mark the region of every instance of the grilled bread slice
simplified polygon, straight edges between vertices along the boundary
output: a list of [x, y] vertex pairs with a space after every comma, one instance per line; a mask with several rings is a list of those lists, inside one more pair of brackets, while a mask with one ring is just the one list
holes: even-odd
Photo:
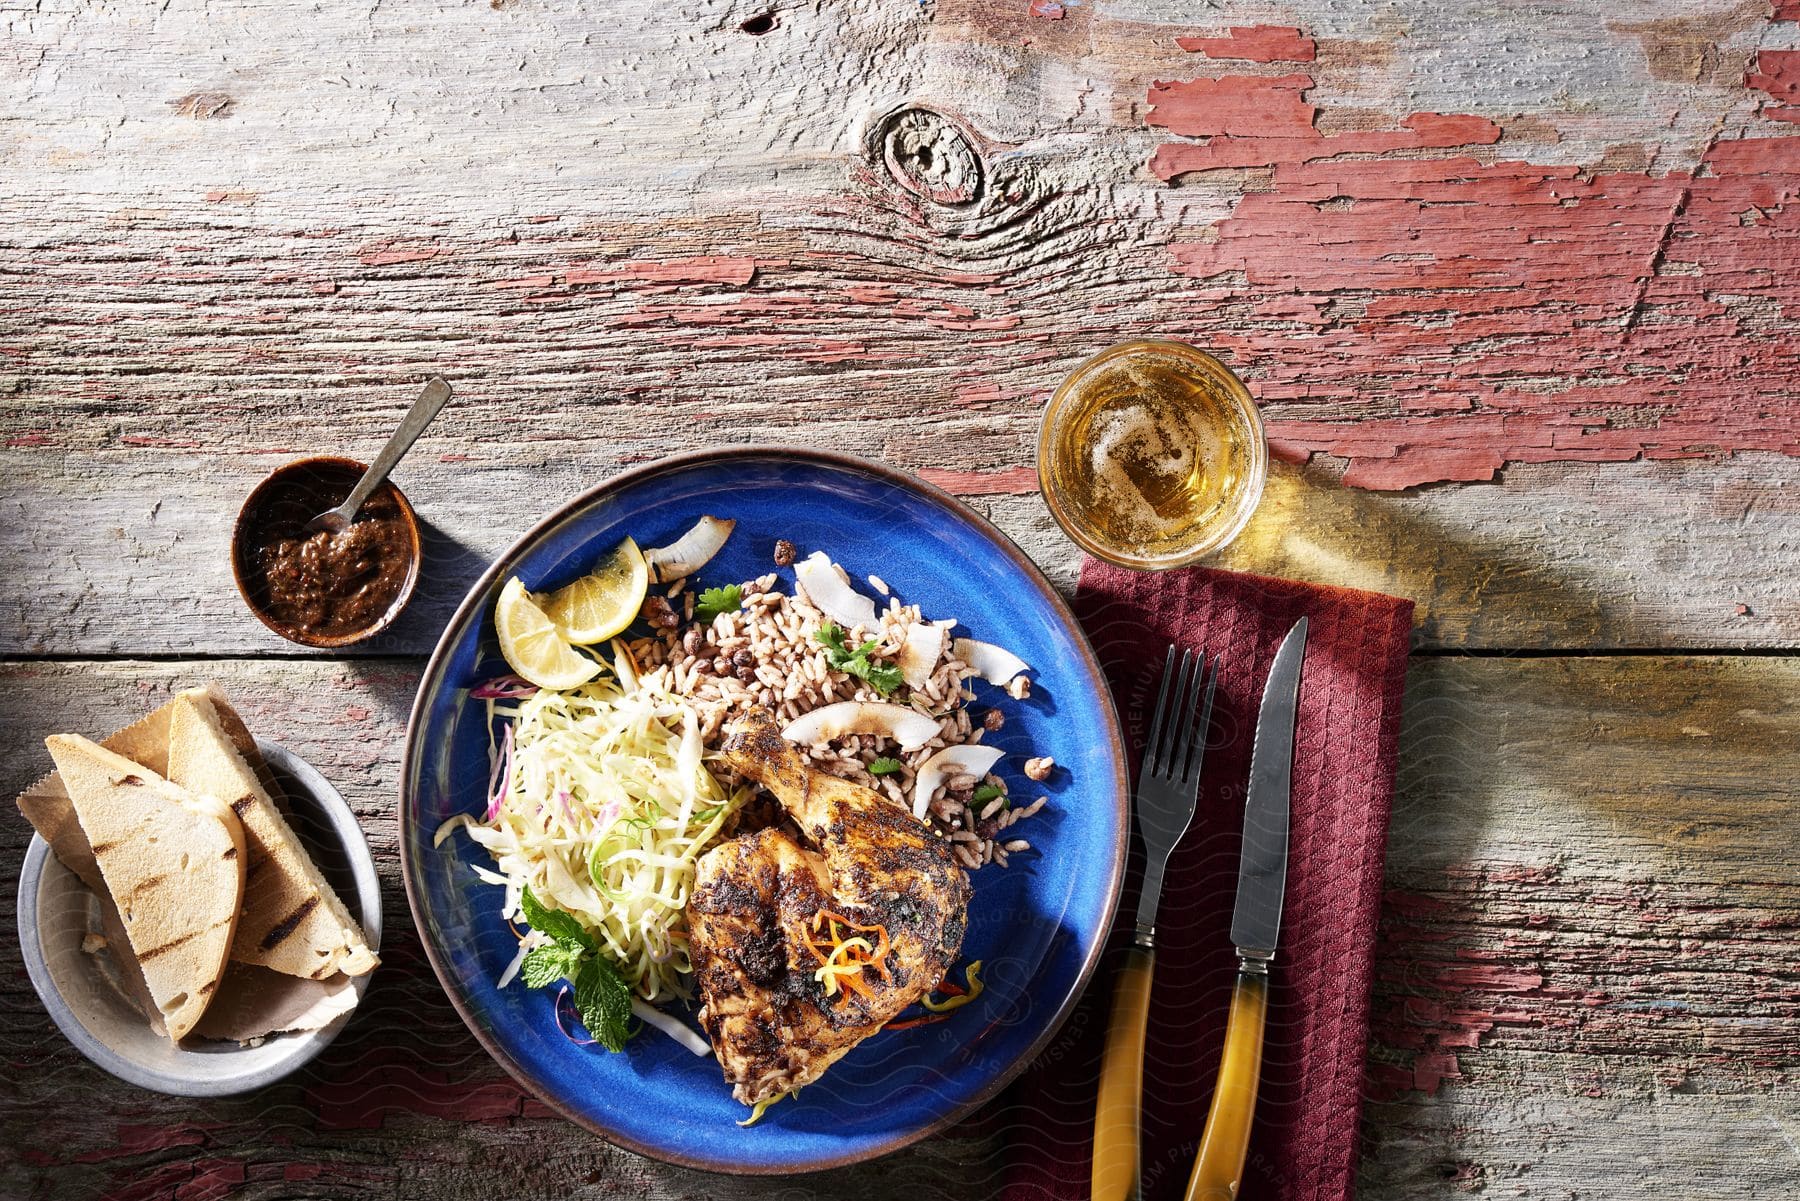
[[307, 854], [257, 774], [231, 740], [217, 706], [205, 693], [189, 692], [177, 696], [170, 726], [168, 758], [171, 780], [188, 790], [219, 797], [239, 816], [245, 830], [247, 884], [231, 957], [236, 961], [264, 966], [285, 974], [318, 980], [340, 972], [355, 977], [371, 971], [378, 961], [359, 926]]
[[227, 805], [211, 797], [191, 795], [139, 764], [77, 735], [55, 735], [46, 740], [105, 882], [125, 924], [126, 934], [171, 1039], [178, 1041], [197, 1024], [218, 988], [233, 940], [245, 879], [245, 853], [240, 824]]

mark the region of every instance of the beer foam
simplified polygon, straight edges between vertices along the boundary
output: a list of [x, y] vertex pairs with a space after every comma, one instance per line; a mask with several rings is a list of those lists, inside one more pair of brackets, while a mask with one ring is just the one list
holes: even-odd
[[1095, 484], [1119, 509], [1117, 516], [1139, 536], [1154, 539], [1178, 535], [1194, 521], [1192, 483], [1200, 468], [1220, 452], [1212, 431], [1185, 419], [1182, 409], [1165, 408], [1159, 413], [1139, 403], [1124, 403], [1097, 416], [1089, 456]]

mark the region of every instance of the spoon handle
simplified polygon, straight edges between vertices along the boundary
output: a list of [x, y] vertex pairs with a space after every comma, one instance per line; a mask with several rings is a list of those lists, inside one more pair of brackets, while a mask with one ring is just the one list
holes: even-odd
[[451, 397], [452, 391], [447, 382], [440, 377], [433, 377], [429, 381], [396, 430], [358, 482], [345, 502], [337, 510], [347, 520], [352, 519], [371, 493], [384, 481], [399, 461]]

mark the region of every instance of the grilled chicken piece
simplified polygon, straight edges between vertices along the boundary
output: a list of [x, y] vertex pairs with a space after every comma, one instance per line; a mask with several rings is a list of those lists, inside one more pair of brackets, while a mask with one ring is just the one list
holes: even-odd
[[[737, 1100], [749, 1105], [771, 1100], [817, 1079], [829, 1066], [940, 982], [959, 950], [965, 929], [969, 884], [946, 843], [904, 808], [868, 789], [815, 769], [801, 752], [784, 740], [771, 713], [757, 708], [744, 717], [722, 748], [727, 764], [776, 795], [809, 846], [777, 829], [766, 829], [719, 845], [699, 861], [696, 887], [688, 906], [691, 952], [703, 1005], [699, 1016]], [[809, 942], [822, 941], [820, 912], [831, 912], [860, 927], [884, 927], [890, 947], [875, 966], [862, 967], [853, 989], [839, 986], [831, 997], [816, 975], [822, 958]], [[879, 936], [862, 935], [878, 947]]]

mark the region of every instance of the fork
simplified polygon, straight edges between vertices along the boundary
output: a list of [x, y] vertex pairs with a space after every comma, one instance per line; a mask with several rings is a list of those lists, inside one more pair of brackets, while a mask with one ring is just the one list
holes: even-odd
[[1096, 1111], [1091, 1196], [1094, 1201], [1124, 1201], [1139, 1194], [1141, 1112], [1146, 1029], [1154, 960], [1155, 922], [1168, 858], [1193, 819], [1218, 673], [1218, 662], [1184, 649], [1177, 662], [1177, 646], [1170, 644], [1134, 797], [1137, 827], [1145, 849], [1144, 874], [1133, 938], [1117, 977], [1106, 1039]]

